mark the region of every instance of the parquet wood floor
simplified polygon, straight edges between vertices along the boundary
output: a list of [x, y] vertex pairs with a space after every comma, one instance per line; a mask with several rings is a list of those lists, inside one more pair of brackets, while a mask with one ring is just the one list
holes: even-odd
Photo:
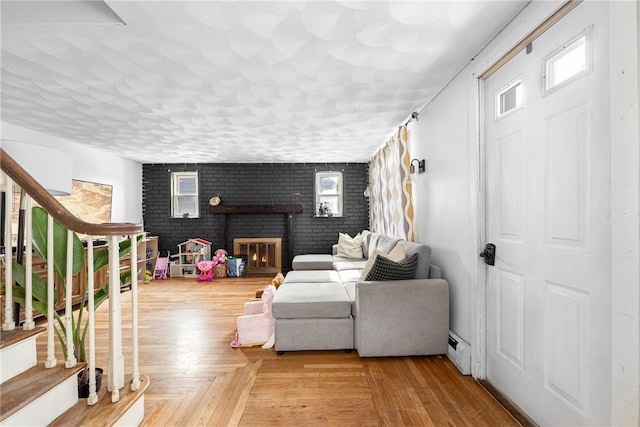
[[[140, 284], [139, 296], [140, 308], [140, 372], [151, 378], [145, 397], [145, 426], [303, 426], [315, 424], [326, 426], [513, 426], [520, 425], [471, 377], [461, 375], [446, 357], [360, 358], [355, 350], [350, 354], [339, 351], [288, 352], [278, 357], [273, 349], [229, 347], [236, 330], [236, 317], [242, 314], [244, 302], [252, 299], [256, 289], [263, 288], [270, 278], [218, 278], [211, 282], [177, 279]], [[97, 341], [107, 343], [108, 303], [97, 310]], [[130, 345], [130, 291], [122, 295], [125, 347]], [[39, 361], [45, 360], [46, 333], [38, 337]], [[107, 354], [101, 351], [97, 356], [98, 366], [106, 366]], [[130, 375], [130, 357], [125, 354], [125, 364]]]

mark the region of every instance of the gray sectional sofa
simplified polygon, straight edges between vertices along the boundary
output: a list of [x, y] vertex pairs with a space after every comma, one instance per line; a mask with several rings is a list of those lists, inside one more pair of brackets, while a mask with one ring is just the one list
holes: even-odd
[[[427, 245], [392, 238], [381, 234], [364, 231], [362, 235], [362, 258], [347, 258], [338, 255], [338, 246], [334, 245], [333, 254], [313, 254], [296, 256], [293, 261], [293, 270], [287, 274], [273, 301], [272, 310], [275, 320], [275, 349], [280, 354], [286, 351], [315, 350], [356, 349], [361, 357], [400, 356], [446, 354], [448, 347], [449, 319], [449, 296], [448, 283], [442, 279], [440, 269], [431, 264], [431, 248]], [[388, 255], [396, 246], [401, 244], [407, 259], [417, 253], [414, 279], [405, 280], [381, 280], [371, 281], [359, 280], [369, 257], [376, 255], [376, 249]]]

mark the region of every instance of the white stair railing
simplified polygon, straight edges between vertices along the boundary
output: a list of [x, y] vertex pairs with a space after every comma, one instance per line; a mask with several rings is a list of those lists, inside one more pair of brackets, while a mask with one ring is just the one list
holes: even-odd
[[[140, 386], [140, 376], [138, 362], [138, 300], [137, 243], [142, 231], [141, 227], [131, 224], [91, 224], [82, 222], [72, 215], [31, 177], [5, 152], [0, 148], [1, 163], [0, 186], [5, 193], [5, 232], [4, 237], [6, 253], [3, 257], [5, 303], [2, 330], [10, 330], [15, 328], [13, 304], [12, 231], [13, 188], [15, 183], [21, 187], [26, 195], [25, 206], [25, 313], [24, 329], [32, 329], [36, 326], [33, 318], [32, 263], [32, 222], [31, 199], [36, 200], [47, 212], [47, 260], [54, 260], [54, 218], [69, 229], [67, 237], [67, 272], [72, 271], [73, 255], [73, 232], [87, 235], [87, 288], [88, 366], [90, 375], [88, 404], [93, 406], [98, 400], [95, 379], [96, 368], [94, 274], [94, 235], [107, 236], [108, 247], [109, 295], [109, 331], [108, 389], [111, 393], [111, 402], [120, 400], [119, 390], [124, 386], [124, 358], [123, 354], [120, 276], [119, 237], [127, 234], [131, 242], [130, 259], [132, 303], [132, 337], [131, 349], [133, 362], [131, 388], [136, 391]], [[55, 296], [56, 292], [54, 262], [47, 262], [47, 341], [46, 369], [57, 366], [55, 351]], [[65, 338], [67, 354], [64, 367], [70, 368], [77, 363], [72, 333], [73, 302], [72, 297], [73, 276], [68, 273], [64, 285], [66, 334]]]

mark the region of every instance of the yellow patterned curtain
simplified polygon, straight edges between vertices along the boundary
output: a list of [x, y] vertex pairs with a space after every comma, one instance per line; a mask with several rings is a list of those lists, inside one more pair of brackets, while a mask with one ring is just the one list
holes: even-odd
[[382, 148], [375, 153], [372, 159], [369, 172], [370, 192], [370, 223], [371, 231], [385, 234], [397, 238], [414, 241], [414, 230], [413, 223], [414, 215], [412, 197], [412, 186], [409, 179], [410, 175], [409, 133], [406, 126], [400, 126], [397, 134], [392, 136]]

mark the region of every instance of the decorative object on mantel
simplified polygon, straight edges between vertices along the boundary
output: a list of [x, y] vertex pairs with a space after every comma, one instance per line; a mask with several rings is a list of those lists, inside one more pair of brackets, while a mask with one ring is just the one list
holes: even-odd
[[221, 199], [219, 195], [217, 195], [210, 198], [209, 201], [210, 206], [217, 206], [221, 203]]

